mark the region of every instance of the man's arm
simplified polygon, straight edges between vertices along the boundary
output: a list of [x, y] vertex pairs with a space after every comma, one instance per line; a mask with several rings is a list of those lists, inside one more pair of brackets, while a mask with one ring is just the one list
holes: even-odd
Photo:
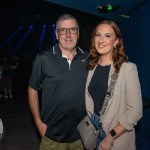
[[28, 96], [29, 104], [34, 120], [37, 127], [41, 136], [44, 136], [45, 133], [47, 128], [46, 124], [43, 123], [40, 116], [39, 104], [38, 95], [38, 91], [29, 86], [28, 89]]

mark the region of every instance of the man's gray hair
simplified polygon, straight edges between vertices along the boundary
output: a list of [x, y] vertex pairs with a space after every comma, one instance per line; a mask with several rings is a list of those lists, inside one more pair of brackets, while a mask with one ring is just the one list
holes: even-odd
[[57, 20], [56, 25], [56, 29], [60, 28], [59, 27], [59, 22], [65, 20], [74, 19], [76, 21], [77, 25], [77, 27], [79, 27], [77, 19], [72, 15], [70, 14], [64, 14], [60, 16]]

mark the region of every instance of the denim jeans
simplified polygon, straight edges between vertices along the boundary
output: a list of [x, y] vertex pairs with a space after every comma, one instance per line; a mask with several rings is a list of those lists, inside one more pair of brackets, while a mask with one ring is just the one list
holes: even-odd
[[104, 138], [106, 135], [103, 129], [102, 130], [102, 126], [100, 122], [100, 117], [98, 115], [94, 114], [92, 116], [92, 121], [98, 131], [99, 128], [100, 131], [98, 137], [96, 146], [96, 150], [98, 150], [98, 147], [100, 143]]

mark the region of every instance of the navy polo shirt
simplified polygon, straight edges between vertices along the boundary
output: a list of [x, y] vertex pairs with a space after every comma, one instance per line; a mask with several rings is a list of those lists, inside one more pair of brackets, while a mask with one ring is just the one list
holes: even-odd
[[62, 54], [57, 43], [53, 48], [46, 51], [40, 52], [37, 56], [34, 63], [32, 74], [30, 78], [29, 85], [33, 88], [37, 90], [42, 90], [42, 104], [41, 117], [43, 122], [47, 124], [48, 127], [45, 135], [49, 138], [56, 141], [61, 142], [71, 142], [79, 139], [80, 137], [76, 127], [79, 122], [84, 117], [85, 113], [85, 87], [87, 76], [88, 71], [87, 70], [87, 54], [77, 47], [77, 53], [74, 57], [71, 63], [70, 68], [66, 58], [62, 57]]

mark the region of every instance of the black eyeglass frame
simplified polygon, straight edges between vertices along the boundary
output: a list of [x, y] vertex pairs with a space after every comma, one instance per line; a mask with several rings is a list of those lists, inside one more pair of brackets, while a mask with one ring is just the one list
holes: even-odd
[[[71, 28], [61, 28], [55, 29], [60, 33], [58, 34], [65, 35], [67, 32], [68, 31], [72, 34], [76, 34], [79, 30], [79, 28], [77, 27], [73, 27]], [[73, 31], [74, 28], [75, 31]], [[63, 32], [64, 32], [64, 33], [63, 34]]]

